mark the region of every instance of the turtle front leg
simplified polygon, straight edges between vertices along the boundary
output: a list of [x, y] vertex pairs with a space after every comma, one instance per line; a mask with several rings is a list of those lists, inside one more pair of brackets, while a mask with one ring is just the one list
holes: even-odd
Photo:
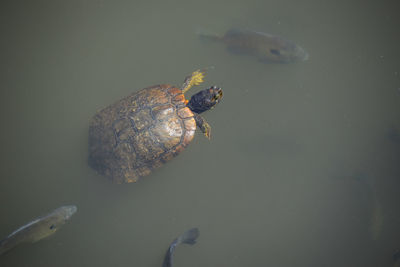
[[194, 117], [196, 124], [207, 138], [210, 139], [211, 137], [211, 127], [201, 115], [197, 114], [195, 114]]
[[183, 93], [187, 92], [191, 87], [197, 85], [201, 84], [204, 80], [206, 68], [201, 70], [197, 70], [195, 71], [190, 75], [186, 77], [182, 86], [181, 89]]

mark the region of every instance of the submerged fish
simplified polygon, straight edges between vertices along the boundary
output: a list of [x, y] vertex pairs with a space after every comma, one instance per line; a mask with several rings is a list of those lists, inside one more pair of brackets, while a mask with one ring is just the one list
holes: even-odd
[[340, 179], [351, 180], [359, 182], [364, 184], [366, 189], [369, 191], [370, 199], [370, 203], [371, 207], [369, 227], [368, 231], [370, 236], [373, 241], [377, 241], [381, 237], [384, 220], [384, 216], [379, 196], [377, 191], [375, 178], [362, 171], [356, 171], [345, 175], [340, 175], [335, 177], [335, 179]]
[[174, 240], [170, 245], [166, 253], [162, 267], [170, 267], [172, 266], [173, 254], [176, 247], [177, 246], [182, 243], [188, 244], [192, 245], [196, 243], [196, 239], [197, 239], [199, 235], [199, 231], [197, 228], [193, 228], [189, 230], [188, 230], [183, 234]]
[[260, 61], [267, 63], [288, 63], [308, 60], [309, 55], [305, 50], [291, 41], [285, 39], [281, 37], [261, 32], [246, 30], [232, 29], [227, 31], [224, 35], [205, 33], [199, 33], [200, 38], [224, 43], [229, 51], [234, 53], [243, 54], [254, 56]]
[[372, 240], [377, 241], [381, 237], [382, 229], [384, 221], [384, 217], [381, 204], [380, 199], [377, 192], [375, 178], [363, 172], [355, 173], [353, 178], [360, 182], [364, 182], [367, 186], [368, 190], [370, 191], [371, 205], [371, 215], [370, 219], [369, 232]]
[[400, 252], [398, 249], [393, 255], [394, 264], [393, 267], [399, 267], [400, 265]]
[[65, 223], [77, 210], [77, 207], [72, 205], [73, 206], [63, 206], [58, 208], [52, 212], [47, 215], [38, 218], [19, 228], [13, 232], [4, 239], [0, 241], [0, 255], [13, 248], [21, 243], [34, 242], [38, 241], [55, 233], [59, 227]]

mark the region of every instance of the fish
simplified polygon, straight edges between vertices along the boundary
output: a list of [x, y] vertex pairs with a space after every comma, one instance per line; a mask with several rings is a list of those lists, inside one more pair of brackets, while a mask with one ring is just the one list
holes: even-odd
[[375, 177], [359, 171], [359, 172], [354, 173], [353, 178], [357, 181], [365, 183], [367, 187], [370, 192], [371, 206], [370, 218], [369, 227], [369, 233], [372, 241], [377, 241], [381, 237], [384, 220], [384, 216], [379, 196], [377, 192]]
[[399, 267], [400, 265], [400, 250], [397, 250], [393, 255], [393, 259], [394, 263], [393, 267]]
[[266, 33], [255, 31], [239, 29], [230, 29], [223, 35], [221, 35], [199, 31], [198, 34], [202, 40], [206, 40], [220, 42], [225, 44], [228, 51], [237, 54], [242, 54], [256, 57], [260, 62], [267, 63], [290, 63], [304, 61], [308, 60], [309, 54], [301, 47], [293, 42], [294, 41], [287, 40], [282, 37]]
[[63, 224], [70, 219], [73, 214], [77, 212], [77, 207], [74, 205], [69, 205], [65, 206], [61, 206], [50, 213], [46, 215], [33, 220], [14, 231], [5, 238], [0, 241], [0, 255], [4, 254], [11, 249], [22, 243], [33, 243], [45, 238], [55, 233]]
[[175, 249], [178, 245], [182, 243], [192, 245], [196, 243], [196, 239], [197, 239], [199, 235], [199, 231], [198, 228], [193, 228], [189, 230], [188, 230], [182, 234], [182, 235], [175, 239], [173, 241], [170, 245], [165, 255], [162, 267], [172, 267], [173, 255]]
[[384, 224], [384, 216], [381, 203], [380, 198], [377, 191], [375, 177], [374, 177], [363, 171], [354, 171], [344, 175], [334, 176], [336, 180], [337, 179], [352, 180], [360, 183], [365, 185], [365, 188], [369, 191], [370, 199], [370, 216], [368, 229], [369, 235], [372, 241], [376, 241], [380, 239], [382, 233], [382, 229]]

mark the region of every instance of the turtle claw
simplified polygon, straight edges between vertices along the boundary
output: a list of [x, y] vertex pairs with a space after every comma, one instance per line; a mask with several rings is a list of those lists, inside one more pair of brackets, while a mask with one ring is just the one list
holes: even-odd
[[211, 138], [211, 127], [206, 121], [203, 117], [198, 114], [195, 114], [194, 117], [196, 124], [200, 129], [205, 136], [210, 140]]
[[202, 70], [201, 69], [194, 71], [192, 74], [186, 77], [183, 84], [181, 89], [183, 93], [187, 92], [192, 86], [195, 86], [201, 84], [204, 80], [205, 74], [205, 70]]
[[215, 68], [212, 66], [201, 69], [199, 69], [195, 71], [190, 75], [186, 77], [182, 86], [181, 89], [183, 93], [187, 92], [191, 87], [198, 85], [204, 82], [204, 80], [207, 70], [210, 69]]
[[211, 128], [210, 128], [208, 129], [207, 129], [203, 132], [206, 137], [210, 140], [211, 138]]

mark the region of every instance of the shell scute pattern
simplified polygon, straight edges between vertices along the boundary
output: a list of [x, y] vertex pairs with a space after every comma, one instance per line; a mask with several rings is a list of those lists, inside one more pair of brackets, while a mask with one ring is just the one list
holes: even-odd
[[131, 182], [136, 182], [139, 177], [147, 175], [154, 169], [171, 159], [184, 149], [193, 139], [196, 127], [196, 123], [193, 117], [193, 113], [186, 106], [185, 98], [181, 89], [165, 84], [145, 88], [122, 99], [97, 113], [92, 120], [89, 131], [89, 164], [99, 172], [109, 177], [116, 183]]
[[155, 119], [160, 121], [168, 119], [168, 118], [174, 114], [174, 106], [170, 104], [165, 104], [167, 105], [162, 105], [154, 107], [152, 110], [152, 117]]

